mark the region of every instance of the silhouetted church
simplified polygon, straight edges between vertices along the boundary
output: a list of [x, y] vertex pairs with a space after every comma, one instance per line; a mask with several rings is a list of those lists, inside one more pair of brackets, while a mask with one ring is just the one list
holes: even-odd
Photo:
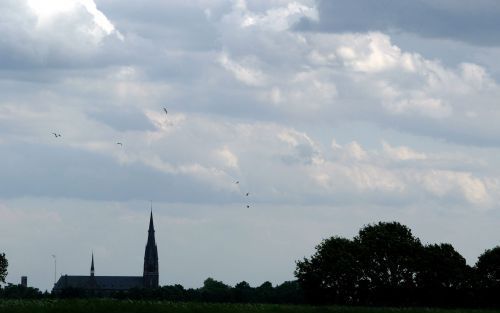
[[158, 256], [154, 233], [153, 216], [151, 211], [147, 242], [144, 257], [144, 261], [143, 276], [94, 276], [94, 258], [92, 253], [92, 258], [90, 272], [89, 276], [62, 275], [53, 288], [53, 292], [59, 293], [68, 288], [81, 289], [98, 294], [109, 294], [118, 291], [125, 291], [134, 288], [157, 288], [159, 285], [159, 275]]

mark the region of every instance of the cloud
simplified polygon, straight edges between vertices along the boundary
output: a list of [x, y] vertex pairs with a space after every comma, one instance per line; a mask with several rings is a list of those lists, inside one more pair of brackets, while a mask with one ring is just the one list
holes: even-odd
[[96, 3], [92, 0], [72, 0], [68, 1], [54, 0], [45, 1], [43, 4], [38, 1], [28, 0], [27, 3], [29, 7], [35, 15], [37, 19], [37, 28], [47, 28], [55, 25], [57, 20], [73, 14], [74, 12], [83, 8], [91, 15], [94, 25], [82, 30], [93, 36], [98, 43], [105, 35], [109, 35], [115, 33], [119, 39], [123, 40], [123, 36], [116, 30], [114, 26], [101, 11], [97, 9]]
[[382, 142], [383, 149], [386, 154], [391, 158], [396, 160], [400, 160], [404, 161], [409, 160], [423, 160], [427, 159], [427, 158], [426, 154], [417, 152], [408, 147], [405, 146], [395, 147], [390, 146], [387, 142]]
[[75, 66], [90, 62], [94, 56], [102, 54], [102, 46], [119, 44], [124, 39], [122, 35], [98, 8], [92, 0], [73, 0], [69, 1], [49, 0], [42, 5], [37, 1], [4, 1], [0, 6], [3, 23], [0, 27], [0, 31], [6, 35], [0, 44], [3, 51], [2, 55], [3, 59], [0, 66], [7, 68], [44, 67], [48, 66], [52, 67], [69, 66]]
[[347, 2], [336, 0], [332, 1], [317, 1], [319, 20], [303, 19], [296, 29], [313, 31], [340, 32], [364, 32], [371, 31], [394, 32], [405, 32], [414, 33], [424, 37], [438, 38], [456, 40], [478, 45], [498, 45], [499, 41], [495, 34], [500, 27], [497, 17], [500, 12], [500, 7], [497, 2], [489, 0], [473, 2], [434, 1], [420, 0], [409, 2], [401, 2], [386, 0], [374, 2], [369, 2], [357, 0]]
[[238, 159], [236, 155], [226, 146], [224, 146], [224, 147], [215, 151], [215, 152], [219, 158], [220, 157], [224, 163], [225, 166], [232, 168], [238, 168]]
[[275, 6], [268, 9], [261, 13], [256, 13], [249, 9], [245, 0], [238, 0], [234, 2], [233, 11], [224, 17], [225, 22], [232, 24], [238, 24], [240, 27], [245, 28], [254, 27], [262, 30], [277, 31], [283, 31], [288, 29], [302, 18], [307, 18], [313, 20], [317, 20], [318, 17], [316, 9], [308, 4], [303, 4], [298, 1], [293, 1], [281, 6]]
[[491, 200], [488, 190], [484, 181], [472, 176], [470, 173], [458, 172], [441, 171], [432, 171], [425, 173], [422, 177], [424, 188], [436, 196], [441, 197], [457, 192], [462, 194], [465, 199], [472, 204], [480, 206], [490, 204]]
[[[244, 83], [251, 86], [259, 86], [265, 84], [265, 75], [258, 69], [252, 68], [250, 64], [245, 66], [240, 64], [229, 58], [227, 54], [222, 53], [218, 60], [221, 65], [235, 76], [235, 78]], [[253, 61], [248, 60], [244, 63], [249, 63]]]
[[[141, 258], [130, 258], [131, 251], [142, 251], [144, 242], [131, 229], [147, 230], [140, 217], [153, 198], [163, 245], [180, 253], [162, 255], [174, 274], [163, 276], [163, 282], [198, 287], [208, 274], [231, 284], [254, 276], [254, 285], [268, 279], [278, 284], [293, 277], [293, 261], [309, 254], [321, 239], [333, 235], [353, 236], [358, 228], [370, 222], [396, 219], [412, 227], [427, 242], [449, 241], [458, 244], [473, 262], [482, 249], [491, 246], [498, 223], [496, 216], [500, 194], [498, 103], [500, 95], [495, 69], [497, 50], [453, 41], [468, 40], [456, 24], [455, 35], [412, 33], [412, 22], [402, 31], [392, 28], [393, 16], [385, 28], [355, 28], [375, 21], [354, 19], [361, 14], [387, 14], [379, 9], [325, 20], [327, 3], [308, 0], [200, 1], [66, 1], [54, 1], [37, 13], [26, 1], [5, 1], [0, 4], [1, 31], [0, 56], [0, 213], [13, 223], [0, 219], [5, 234], [0, 240], [13, 261], [10, 282], [26, 272], [38, 284], [50, 287], [53, 250], [58, 254], [58, 262], [68, 274], [88, 271], [86, 252], [94, 248], [99, 254], [100, 272], [108, 274], [128, 274], [141, 268]], [[443, 11], [464, 10], [464, 4], [425, 2], [426, 6]], [[262, 255], [272, 255], [278, 246], [283, 253], [270, 259], [263, 272]], [[316, 23], [306, 32], [296, 30], [307, 20]], [[342, 29], [322, 28], [340, 20]], [[480, 13], [485, 2], [467, 10]], [[194, 260], [207, 259], [203, 270]], [[38, 218], [45, 223], [43, 229], [34, 224]], [[30, 254], [43, 261], [31, 264]], [[459, 224], [466, 232], [452, 232]], [[115, 269], [116, 259], [127, 260]], [[404, 5], [417, 8], [423, 1]], [[58, 139], [50, 133], [62, 133]]]

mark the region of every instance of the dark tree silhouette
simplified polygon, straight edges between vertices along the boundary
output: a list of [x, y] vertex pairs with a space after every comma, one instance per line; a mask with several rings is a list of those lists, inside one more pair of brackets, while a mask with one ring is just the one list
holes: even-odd
[[478, 260], [475, 266], [478, 280], [480, 285], [487, 288], [500, 288], [500, 246], [497, 246], [492, 249], [489, 249], [479, 256]]
[[424, 247], [423, 252], [419, 261], [419, 273], [417, 276], [417, 282], [419, 287], [432, 289], [441, 288], [456, 288], [468, 287], [471, 269], [466, 263], [466, 259], [456, 251], [451, 244], [432, 244]]
[[252, 287], [245, 281], [243, 281], [235, 285], [234, 290], [234, 300], [237, 302], [254, 302], [253, 296], [253, 292]]
[[360, 250], [360, 260], [363, 270], [363, 278], [367, 280], [370, 288], [392, 288], [403, 287], [407, 288], [415, 286], [415, 280], [417, 272], [417, 257], [423, 249], [419, 239], [413, 236], [409, 228], [397, 222], [379, 222], [378, 224], [368, 225], [362, 228], [355, 240], [359, 244]]
[[356, 243], [348, 239], [337, 237], [332, 237], [322, 241], [316, 248], [315, 254], [309, 259], [305, 258], [301, 261], [298, 261], [295, 275], [306, 293], [306, 297], [312, 302], [319, 303], [324, 303], [329, 302], [345, 304], [353, 301], [354, 290], [360, 278], [361, 273], [358, 260], [359, 249]]
[[204, 282], [203, 287], [200, 289], [201, 295], [203, 301], [218, 302], [230, 302], [231, 298], [231, 291], [229, 286], [220, 281], [218, 281], [212, 278], [207, 278]]
[[5, 253], [1, 253], [0, 256], [0, 281], [1, 283], [5, 283], [5, 279], [8, 273], [7, 270], [8, 265], [8, 261], [5, 255]]

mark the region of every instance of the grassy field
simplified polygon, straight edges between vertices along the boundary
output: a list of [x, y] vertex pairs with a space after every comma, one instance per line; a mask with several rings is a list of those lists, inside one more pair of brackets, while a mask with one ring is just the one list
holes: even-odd
[[300, 306], [284, 305], [250, 304], [215, 304], [193, 303], [179, 303], [144, 301], [127, 301], [103, 300], [100, 299], [96, 300], [43, 300], [39, 301], [21, 300], [17, 301], [13, 300], [4, 301], [0, 300], [0, 313], [7, 313], [13, 312], [26, 313], [31, 312], [64, 313], [74, 312], [89, 313], [95, 312], [98, 313], [153, 313], [158, 312], [181, 313], [230, 313], [312, 313], [380, 313], [384, 312], [395, 313], [417, 313], [421, 312], [430, 313], [477, 313], [486, 312], [490, 313], [493, 311], [479, 310], [448, 310], [436, 309], [414, 308], [403, 309], [395, 308], [373, 308], [339, 307], [335, 306], [325, 307]]

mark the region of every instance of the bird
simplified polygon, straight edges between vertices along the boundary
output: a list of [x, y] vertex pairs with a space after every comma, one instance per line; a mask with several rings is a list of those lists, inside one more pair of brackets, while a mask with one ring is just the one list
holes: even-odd
[[250, 208], [250, 206], [248, 205], [246, 205], [246, 208]]
[[115, 144], [122, 146], [124, 145], [120, 142], [118, 142]]
[[249, 192], [248, 192], [244, 195], [249, 196]]
[[168, 115], [168, 112], [166, 108], [164, 107], [163, 109], [166, 115], [167, 113]]
[[239, 181], [236, 181], [235, 184], [239, 184]]
[[61, 137], [61, 135], [57, 133], [52, 132], [52, 133], [56, 138]]

